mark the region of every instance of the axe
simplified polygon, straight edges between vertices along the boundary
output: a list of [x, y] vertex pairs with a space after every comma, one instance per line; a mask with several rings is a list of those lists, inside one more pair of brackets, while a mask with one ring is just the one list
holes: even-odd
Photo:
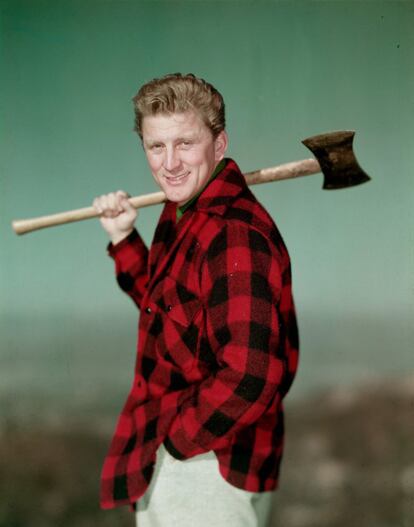
[[[244, 174], [247, 184], [250, 185], [299, 177], [323, 172], [324, 178], [323, 189], [339, 189], [354, 186], [369, 181], [370, 177], [360, 168], [353, 151], [353, 139], [356, 132], [350, 131], [338, 131], [312, 136], [301, 142], [313, 152], [316, 159], [308, 159], [292, 162], [277, 166], [258, 170]], [[92, 206], [84, 208], [41, 217], [23, 220], [16, 220], [12, 222], [12, 227], [17, 234], [22, 234], [44, 228], [100, 216]], [[161, 203], [167, 200], [163, 191], [150, 194], [128, 198], [134, 208], [140, 208]]]

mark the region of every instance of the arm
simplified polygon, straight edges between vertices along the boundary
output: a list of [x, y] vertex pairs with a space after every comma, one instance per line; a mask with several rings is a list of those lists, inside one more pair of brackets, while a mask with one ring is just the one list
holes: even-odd
[[108, 246], [108, 253], [115, 261], [115, 271], [118, 284], [123, 291], [129, 295], [139, 309], [141, 305], [141, 300], [145, 292], [146, 286], [148, 279], [147, 269], [148, 255], [148, 249], [135, 228], [128, 236], [115, 245], [111, 243]]
[[276, 251], [262, 234], [246, 225], [237, 224], [225, 227], [213, 241], [206, 255], [201, 273], [201, 286], [206, 313], [206, 343], [215, 357], [219, 367], [216, 373], [205, 379], [183, 403], [177, 416], [173, 419], [165, 444], [170, 453], [177, 458], [188, 458], [207, 451], [225, 446], [233, 434], [257, 421], [272, 401], [279, 396], [279, 390], [285, 374], [285, 363], [279, 349], [279, 316], [278, 307], [282, 284], [282, 271]]
[[133, 226], [137, 216], [137, 211], [128, 201], [128, 195], [122, 190], [97, 197], [93, 202], [94, 207], [100, 215], [100, 219], [102, 226], [107, 233], [111, 241], [108, 247], [108, 253], [115, 261], [117, 281], [122, 290], [126, 292], [139, 308], [147, 280], [147, 271], [148, 251], [143, 241]]

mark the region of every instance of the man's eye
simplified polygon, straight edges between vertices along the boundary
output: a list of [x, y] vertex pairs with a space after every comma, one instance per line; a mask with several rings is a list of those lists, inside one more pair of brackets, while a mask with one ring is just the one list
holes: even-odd
[[162, 150], [162, 145], [160, 144], [154, 144], [149, 148], [154, 152], [158, 152]]
[[190, 141], [182, 141], [181, 144], [182, 147], [187, 148], [191, 146], [192, 144], [192, 142]]

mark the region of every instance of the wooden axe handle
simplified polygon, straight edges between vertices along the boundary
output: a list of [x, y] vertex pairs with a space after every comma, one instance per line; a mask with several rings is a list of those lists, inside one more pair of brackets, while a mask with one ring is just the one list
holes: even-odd
[[[258, 170], [244, 174], [247, 184], [251, 185], [294, 178], [317, 173], [321, 171], [319, 163], [314, 159], [308, 159], [300, 161], [292, 162], [277, 166]], [[84, 220], [100, 216], [93, 207], [87, 207], [64, 212], [30, 219], [16, 220], [12, 221], [12, 227], [16, 234], [23, 234], [44, 228]], [[137, 209], [162, 203], [167, 200], [163, 192], [153, 193], [129, 198], [130, 203]]]

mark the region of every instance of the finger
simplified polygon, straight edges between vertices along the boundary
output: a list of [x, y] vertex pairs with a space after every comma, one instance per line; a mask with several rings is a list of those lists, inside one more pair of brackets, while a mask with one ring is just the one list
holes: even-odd
[[108, 205], [108, 206], [115, 215], [117, 215], [117, 213], [123, 212], [123, 209], [121, 203], [121, 199], [117, 192], [112, 192], [107, 195]]
[[126, 192], [122, 190], [118, 190], [116, 194], [118, 198], [121, 209], [121, 210], [126, 212], [132, 215], [136, 215], [137, 213], [136, 209], [130, 204], [129, 199], [132, 196]]
[[132, 206], [127, 197], [123, 197], [122, 199], [121, 197], [121, 202], [120, 202], [122, 207], [125, 212], [132, 213], [136, 214], [137, 213], [136, 209]]
[[104, 218], [109, 218], [113, 217], [114, 213], [113, 208], [110, 203], [111, 199], [109, 194], [105, 194], [105, 195], [100, 196], [97, 201], [98, 203], [98, 207], [100, 208], [101, 212], [101, 216], [106, 217]]
[[118, 190], [116, 193], [117, 196], [121, 198], [128, 198], [131, 196], [128, 193], [122, 190]]
[[100, 204], [99, 198], [97, 196], [93, 201], [92, 205], [95, 209], [98, 214], [101, 214], [102, 212], [102, 208]]
[[109, 208], [108, 199], [108, 195], [102, 195], [98, 198], [99, 200], [99, 204], [103, 212], [107, 210]]
[[115, 193], [112, 192], [102, 196], [101, 198], [101, 202], [104, 216], [111, 218], [115, 217], [120, 213], [119, 206]]
[[130, 196], [129, 194], [122, 190], [120, 190], [116, 192], [117, 201], [118, 205], [118, 210], [123, 212], [124, 211], [130, 210], [130, 205], [128, 199]]
[[108, 209], [110, 209], [112, 211], [117, 211], [119, 206], [117, 197], [115, 193], [114, 192], [107, 194], [107, 201]]
[[108, 209], [107, 197], [106, 195], [101, 195], [96, 198], [95, 197], [94, 204], [97, 208], [101, 214], [107, 209]]

